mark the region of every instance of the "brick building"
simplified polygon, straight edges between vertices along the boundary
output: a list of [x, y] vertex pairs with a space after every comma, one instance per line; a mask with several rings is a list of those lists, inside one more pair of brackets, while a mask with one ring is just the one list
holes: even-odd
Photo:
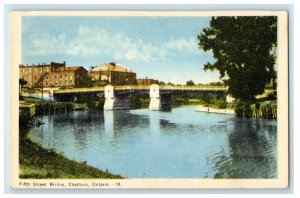
[[150, 79], [148, 79], [147, 77], [144, 79], [137, 79], [137, 84], [140, 85], [146, 85], [159, 84], [159, 81], [158, 80]]
[[28, 82], [26, 86], [29, 87], [35, 87], [33, 86], [39, 87], [43, 86], [44, 87], [79, 87], [84, 85], [84, 80], [87, 76], [88, 71], [84, 67], [80, 66], [74, 66], [70, 67], [66, 66], [65, 62], [59, 63], [51, 62], [50, 64], [36, 65], [27, 66], [20, 64], [19, 67], [19, 76]]
[[132, 70], [118, 64], [114, 63], [106, 63], [91, 69], [93, 70], [89, 71], [89, 75], [92, 79], [93, 82], [105, 81], [112, 85], [136, 85], [137, 83], [136, 77], [136, 73], [132, 72]]

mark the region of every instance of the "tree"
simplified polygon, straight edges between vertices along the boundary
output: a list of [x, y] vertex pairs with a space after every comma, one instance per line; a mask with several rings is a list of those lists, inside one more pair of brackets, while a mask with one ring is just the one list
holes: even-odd
[[210, 82], [209, 85], [216, 86], [222, 86], [223, 85], [222, 82]]
[[19, 100], [23, 100], [23, 96], [21, 95], [22, 93], [23, 86], [25, 86], [28, 82], [22, 78], [19, 78], [19, 90], [20, 88], [19, 93]]
[[255, 96], [263, 93], [266, 85], [276, 78], [274, 66], [276, 58], [277, 34], [277, 17], [273, 16], [264, 16], [260, 17], [212, 17], [210, 23], [210, 27], [204, 28], [202, 33], [198, 34], [199, 48], [205, 51], [212, 50], [215, 60], [214, 64], [209, 62], [204, 65], [204, 70], [218, 70], [220, 73], [220, 78], [228, 87], [228, 91], [233, 97], [247, 101], [254, 100]]
[[189, 86], [194, 86], [195, 84], [193, 80], [190, 80], [186, 82], [186, 85]]
[[82, 79], [82, 86], [85, 87], [92, 87], [93, 86], [92, 77], [88, 76], [84, 76]]
[[28, 82], [22, 78], [19, 79], [20, 92], [21, 92], [23, 87], [27, 84], [28, 84]]

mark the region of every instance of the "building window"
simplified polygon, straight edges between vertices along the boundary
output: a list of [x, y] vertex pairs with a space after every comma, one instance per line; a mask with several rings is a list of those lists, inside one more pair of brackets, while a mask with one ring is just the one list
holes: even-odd
[[35, 75], [34, 77], [35, 81], [37, 79]]
[[60, 78], [62, 78], [62, 75], [60, 75]]
[[70, 80], [70, 83], [72, 83], [72, 80]]
[[55, 79], [57, 79], [57, 75], [55, 73]]
[[68, 74], [65, 74], [65, 78], [67, 78]]

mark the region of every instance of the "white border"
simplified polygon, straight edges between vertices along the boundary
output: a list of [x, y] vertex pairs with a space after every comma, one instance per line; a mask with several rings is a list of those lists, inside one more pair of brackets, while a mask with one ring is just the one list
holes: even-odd
[[[215, 189], [238, 188], [259, 189], [286, 188], [288, 185], [288, 102], [288, 96], [287, 92], [288, 88], [288, 63], [287, 16], [287, 12], [281, 11], [216, 11], [194, 12], [170, 12], [120, 11], [116, 12], [112, 11], [91, 12], [67, 11], [32, 11], [28, 12], [14, 12], [10, 13], [10, 48], [10, 67], [11, 71], [10, 76], [10, 106], [11, 150], [10, 160], [11, 164], [11, 187], [25, 189], [59, 189], [63, 187], [54, 187], [50, 185], [56, 181], [65, 185], [67, 189], [95, 189], [93, 185], [96, 182], [109, 183], [110, 186], [96, 187], [96, 189], [151, 189]], [[82, 184], [88, 184], [88, 187], [79, 186], [73, 187], [69, 185], [70, 180], [61, 179], [37, 180], [19, 179], [18, 146], [19, 137], [18, 132], [18, 81], [12, 79], [18, 79], [18, 66], [21, 60], [21, 16], [160, 16], [164, 17], [183, 16], [181, 17], [190, 16], [278, 16], [278, 87], [277, 91], [278, 95], [278, 175], [277, 179], [122, 179], [117, 181], [113, 180], [101, 180], [97, 179], [81, 180], [71, 180], [71, 182]], [[45, 183], [47, 187], [34, 186], [33, 183]], [[111, 186], [118, 181], [122, 186]], [[23, 182], [28, 182], [31, 186], [23, 185]]]
[[[259, 10], [262, 7], [266, 8], [266, 6], [252, 5], [248, 3], [252, 3], [261, 4], [274, 3], [268, 7], [278, 7], [275, 3], [287, 4], [288, 3], [293, 5], [295, 10], [294, 13], [295, 18], [290, 19], [295, 29], [295, 33], [294, 31], [290, 33], [293, 37], [292, 39], [293, 43], [300, 43], [299, 38], [300, 33], [298, 24], [293, 21], [298, 21], [300, 12], [299, 7], [299, 2], [296, 0], [273, 0], [275, 1], [266, 0], [238, 1], [240, 0], [227, 1], [219, 0], [221, 1], [207, 0], [202, 1], [194, 0], [179, 1], [177, 0], [171, 1], [159, 0], [161, 1], [154, 0], [152, 1], [143, 1], [142, 3], [172, 3], [171, 9], [176, 9], [176, 4], [179, 3], [184, 4], [184, 6], [178, 6], [177, 4], [177, 10], [187, 10], [202, 9], [200, 8], [206, 9], [206, 6], [197, 6], [189, 5], [186, 3], [199, 4], [197, 3], [212, 4], [227, 4], [228, 7], [235, 7], [243, 8], [243, 4], [248, 4], [248, 6]], [[292, 185], [289, 190], [255, 191], [251, 190], [219, 191], [153, 191], [109, 191], [111, 193], [153, 193], [202, 193], [226, 193], [221, 197], [234, 197], [238, 195], [229, 195], [233, 193], [243, 193], [246, 197], [245, 193], [250, 193], [251, 198], [252, 197], [251, 193], [259, 193], [256, 197], [274, 197], [273, 193], [278, 194], [276, 193], [282, 194], [275, 196], [296, 197], [299, 193], [300, 186], [299, 183], [299, 169], [296, 167], [300, 167], [299, 162], [299, 156], [297, 152], [294, 158], [294, 152], [291, 152], [291, 158], [296, 163], [291, 165], [294, 170], [295, 180], [290, 182]], [[300, 131], [299, 124], [300, 117], [299, 115], [300, 105], [296, 103], [294, 105], [293, 101], [299, 101], [299, 90], [293, 88], [299, 87], [299, 78], [294, 78], [294, 73], [300, 74], [299, 67], [293, 67], [300, 64], [298, 59], [289, 60], [293, 63], [290, 67], [290, 80], [290, 97], [292, 113], [291, 120], [291, 127], [293, 139], [291, 139], [292, 144], [295, 148], [290, 149], [293, 151], [299, 151], [299, 142], [300, 138], [298, 132]], [[3, 0], [1, 3], [1, 13], [4, 13], [4, 5], [7, 4], [16, 3], [23, 4], [23, 8], [19, 5], [12, 5], [12, 7], [16, 7], [20, 10], [31, 10], [33, 9], [48, 10], [41, 5], [24, 5], [24, 4], [42, 3], [46, 4], [53, 3], [58, 3], [58, 5], [48, 5], [58, 11], [62, 7], [76, 7], [73, 9], [81, 9], [74, 4], [64, 5], [59, 5], [69, 3], [69, 0], [47, 0], [39, 1], [23, 0], [19, 1], [11, 0]], [[1, 116], [0, 123], [1, 131], [4, 131], [4, 117], [8, 115], [6, 111], [4, 115], [4, 101], [7, 106], [7, 100], [5, 101], [4, 93], [8, 94], [4, 89], [4, 84], [0, 82], [0, 104]], [[96, 2], [88, 0], [81, 2], [77, 0], [71, 2], [79, 4], [92, 2], [93, 3], [102, 3], [111, 4], [115, 3], [126, 4], [128, 9], [128, 4], [133, 3], [126, 0], [124, 1], [120, 0], [118, 1], [112, 0], [105, 2]], [[5, 185], [6, 191], [5, 193], [59, 193], [72, 193], [73, 191], [68, 192], [64, 191], [9, 191]], [[4, 162], [4, 158], [1, 158], [0, 168], [1, 172], [0, 190], [5, 197], [11, 197], [10, 195], [4, 194], [4, 189], [2, 184], [4, 184]], [[0, 66], [0, 79], [4, 79], [4, 76], [8, 74], [6, 70]], [[76, 193], [109, 193], [106, 191], [76, 191]], [[1, 45], [0, 50], [0, 60], [4, 60], [4, 45]], [[164, 4], [161, 7], [149, 6], [152, 10], [159, 10], [163, 9], [168, 10]], [[295, 49], [290, 47], [290, 53], [299, 52], [299, 45], [295, 45]], [[142, 6], [130, 6], [129, 10], [140, 9], [140, 11]], [[6, 28], [5, 31], [1, 31], [0, 35], [3, 41], [4, 39], [4, 32], [8, 33]], [[89, 9], [93, 10], [94, 6], [85, 5], [85, 9]], [[5, 20], [4, 16], [1, 14], [1, 24], [4, 24]], [[3, 155], [4, 150], [4, 146], [0, 147], [0, 151]], [[31, 197], [35, 195], [20, 195], [23, 197]], [[83, 194], [71, 195], [80, 198]], [[4, 141], [4, 133], [0, 137], [3, 143]], [[211, 197], [211, 195], [200, 195], [206, 197]], [[64, 197], [67, 195], [57, 196], [60, 197]], [[140, 1], [134, 1], [137, 3], [141, 3]], [[230, 5], [229, 3], [237, 4], [235, 5]], [[6, 186], [8, 180], [6, 177]], [[108, 9], [109, 6], [104, 8], [104, 9]], [[271, 193], [271, 195], [266, 194], [264, 193]], [[8, 152], [6, 148], [6, 156]]]

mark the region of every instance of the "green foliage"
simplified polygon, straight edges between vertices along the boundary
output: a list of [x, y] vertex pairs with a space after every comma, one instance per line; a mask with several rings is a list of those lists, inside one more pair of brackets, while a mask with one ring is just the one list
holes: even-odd
[[130, 100], [130, 108], [133, 109], [137, 109], [141, 108], [142, 104], [139, 96], [137, 95], [133, 95]]
[[216, 86], [222, 86], [225, 85], [221, 82], [210, 82], [209, 85]]
[[24, 99], [23, 95], [20, 93], [19, 94], [19, 101], [23, 101]]
[[[19, 128], [24, 129], [29, 128], [33, 123], [33, 118], [31, 117], [29, 112], [27, 111], [19, 110]], [[24, 135], [21, 133], [20, 131], [20, 135]]]
[[247, 117], [251, 117], [252, 115], [252, 111], [250, 105], [252, 105], [248, 102], [245, 102], [239, 99], [234, 102], [234, 110], [237, 116]]
[[226, 100], [222, 99], [218, 99], [218, 101], [217, 99], [215, 103], [217, 107], [217, 108], [222, 109], [226, 109], [227, 108], [227, 104]]
[[190, 80], [186, 82], [186, 85], [189, 86], [194, 86], [195, 84], [193, 80]]
[[185, 104], [189, 104], [189, 98], [191, 98], [186, 96], [182, 96], [178, 95], [180, 96], [173, 96], [172, 99], [172, 105], [177, 106], [183, 105]]
[[92, 87], [93, 85], [92, 77], [88, 76], [84, 76], [82, 80], [82, 87]]
[[75, 108], [76, 110], [87, 109], [99, 110], [103, 109], [104, 104], [105, 100], [105, 99], [102, 95], [102, 97], [90, 95], [80, 95], [82, 96], [78, 96], [75, 104]]
[[199, 96], [201, 97], [200, 98], [206, 106], [211, 105], [209, 104], [214, 104], [217, 97], [218, 96], [216, 96], [212, 94], [203, 94]]
[[41, 115], [47, 113], [49, 113], [55, 111], [63, 111], [65, 110], [70, 111], [74, 109], [74, 104], [72, 103], [63, 102], [65, 103], [59, 103], [51, 101], [47, 101], [35, 98], [34, 98], [27, 97], [23, 99], [26, 101], [32, 103], [36, 105], [36, 113], [37, 115]]
[[214, 57], [216, 61], [213, 63], [208, 62], [204, 67], [205, 70], [219, 70], [221, 78], [228, 87], [228, 91], [233, 97], [247, 101], [253, 100], [255, 96], [263, 93], [266, 85], [272, 81], [275, 82], [276, 74], [274, 67], [276, 56], [277, 36], [277, 17], [271, 16], [265, 16], [261, 17], [213, 17], [210, 23], [210, 27], [203, 29], [203, 31], [198, 37], [200, 50], [208, 51], [212, 50]]
[[21, 88], [27, 84], [28, 82], [25, 80], [21, 78], [19, 80], [19, 84], [21, 87]]
[[262, 103], [260, 107], [261, 115], [261, 117], [272, 119], [277, 117], [277, 104], [273, 104], [269, 101], [265, 101], [267, 102]]

